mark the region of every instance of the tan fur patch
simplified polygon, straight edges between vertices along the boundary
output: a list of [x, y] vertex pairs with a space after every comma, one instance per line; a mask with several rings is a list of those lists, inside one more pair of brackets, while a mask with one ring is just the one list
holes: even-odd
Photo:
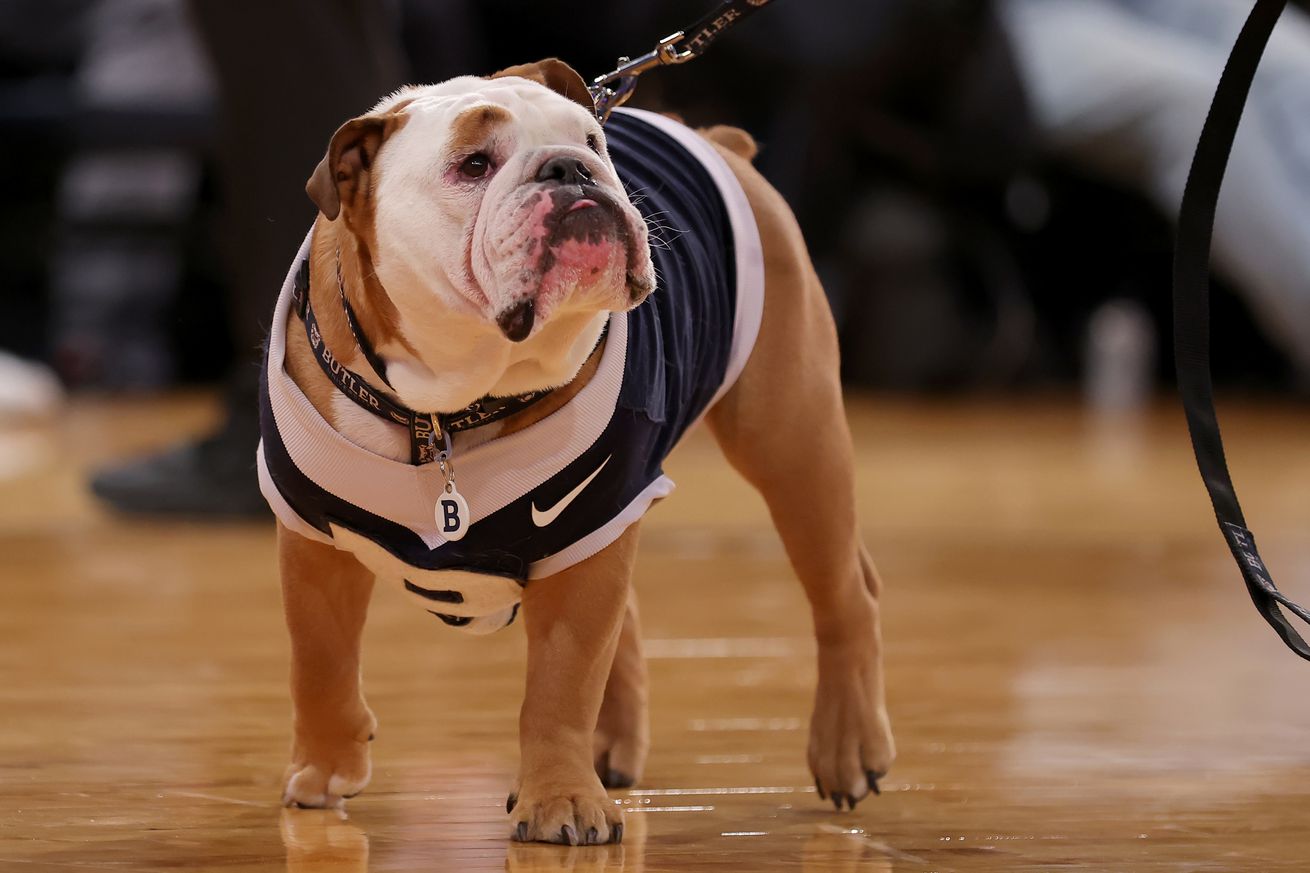
[[490, 130], [498, 125], [510, 122], [513, 118], [507, 109], [496, 105], [485, 105], [469, 108], [456, 117], [451, 126], [450, 151], [457, 156], [474, 152], [485, 146]]
[[759, 148], [753, 137], [746, 131], [736, 127], [727, 125], [716, 125], [711, 127], [698, 129], [699, 133], [710, 141], [717, 144], [744, 159], [750, 161], [758, 154]]
[[372, 189], [370, 179], [377, 154], [387, 139], [402, 128], [409, 116], [397, 111], [382, 115], [366, 115], [350, 120], [335, 132], [325, 155], [306, 184], [306, 192], [329, 220], [335, 220], [345, 207], [359, 208], [364, 199], [371, 197]]
[[[376, 347], [391, 342], [399, 343], [411, 355], [418, 357], [419, 353], [405, 337], [400, 327], [401, 315], [385, 289], [377, 278], [370, 251], [361, 246], [358, 256], [356, 272], [357, 282], [347, 286], [352, 292], [352, 305], [356, 308], [361, 328]], [[363, 306], [360, 305], [359, 297], [363, 297]]]
[[547, 58], [537, 62], [509, 67], [493, 74], [492, 79], [509, 76], [519, 77], [537, 82], [581, 105], [589, 111], [594, 111], [594, 103], [585, 81], [571, 66], [556, 58]]

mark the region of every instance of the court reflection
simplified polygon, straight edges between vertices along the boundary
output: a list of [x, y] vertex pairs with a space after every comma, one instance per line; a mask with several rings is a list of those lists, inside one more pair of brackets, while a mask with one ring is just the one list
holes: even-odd
[[505, 866], [506, 873], [621, 873], [642, 873], [646, 867], [644, 862], [647, 833], [646, 815], [628, 814], [623, 817], [625, 833], [623, 843], [615, 845], [570, 847], [538, 844], [509, 843]]
[[370, 844], [367, 834], [359, 827], [349, 821], [344, 812], [332, 810], [314, 810], [284, 809], [281, 814], [280, 833], [286, 852], [286, 873], [365, 873], [369, 867]]
[[[367, 833], [340, 811], [285, 809], [281, 814], [279, 830], [286, 854], [286, 873], [366, 873], [370, 866], [370, 842]], [[560, 846], [535, 843], [523, 844], [505, 841], [504, 869], [510, 873], [641, 873], [645, 868], [644, 860], [647, 832], [646, 815], [625, 815], [625, 831], [623, 844], [596, 846]], [[409, 861], [425, 854], [434, 860], [449, 860], [449, 849], [438, 836], [426, 847], [407, 840], [392, 853], [394, 857], [377, 859], [383, 867], [390, 867], [389, 861]], [[462, 859], [465, 869], [488, 869], [479, 860]]]
[[917, 860], [904, 855], [872, 838], [859, 829], [845, 829], [831, 825], [821, 826], [805, 842], [802, 855], [801, 873], [892, 873], [894, 855], [906, 860]]

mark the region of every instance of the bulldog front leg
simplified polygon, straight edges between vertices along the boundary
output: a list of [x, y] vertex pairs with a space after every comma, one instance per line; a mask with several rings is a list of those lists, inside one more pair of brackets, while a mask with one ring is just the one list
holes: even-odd
[[614, 543], [591, 558], [555, 576], [530, 583], [524, 591], [523, 611], [528, 643], [526, 692], [520, 719], [521, 764], [518, 786], [509, 799], [512, 839], [577, 845], [617, 842], [623, 838], [620, 810], [607, 796], [593, 765], [593, 735], [622, 626], [637, 538], [635, 523]]
[[294, 712], [294, 734], [291, 762], [285, 774], [284, 805], [306, 807], [337, 807], [364, 789], [371, 775], [368, 746], [376, 728], [376, 720], [363, 699], [360, 678], [360, 640], [375, 579], [355, 558], [324, 544], [315, 543], [278, 524], [278, 544], [285, 616], [290, 633], [292, 657], [291, 676]]

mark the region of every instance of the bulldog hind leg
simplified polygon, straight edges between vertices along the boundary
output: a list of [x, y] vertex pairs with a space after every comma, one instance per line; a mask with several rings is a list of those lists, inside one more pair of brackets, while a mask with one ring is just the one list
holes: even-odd
[[641, 780], [649, 748], [648, 673], [641, 642], [635, 590], [629, 586], [627, 605], [617, 649], [606, 685], [593, 742], [593, 755], [597, 772], [604, 786], [611, 789], [633, 787]]
[[878, 788], [878, 781], [893, 762], [894, 746], [884, 699], [878, 577], [860, 539], [855, 509], [853, 451], [838, 378], [835, 330], [817, 279], [805, 260], [790, 278], [790, 287], [776, 288], [780, 277], [771, 274], [764, 320], [752, 359], [731, 392], [711, 411], [708, 422], [731, 464], [761, 492], [811, 606], [818, 648], [818, 682], [809, 736], [808, 761], [821, 797], [849, 808]]
[[315, 543], [277, 525], [285, 617], [291, 637], [294, 722], [291, 761], [285, 774], [283, 805], [334, 809], [363, 790], [371, 776], [369, 749], [377, 722], [364, 700], [360, 678], [360, 641], [374, 579], [355, 559], [331, 547]]

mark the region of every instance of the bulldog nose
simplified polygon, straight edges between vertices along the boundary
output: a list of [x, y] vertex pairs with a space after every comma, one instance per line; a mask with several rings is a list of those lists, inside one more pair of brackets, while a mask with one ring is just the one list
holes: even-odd
[[545, 161], [539, 169], [535, 177], [537, 182], [554, 182], [561, 185], [582, 185], [592, 182], [592, 174], [581, 160], [571, 156], [555, 156]]
[[522, 301], [499, 315], [497, 321], [504, 335], [512, 342], [521, 342], [530, 334], [535, 318], [535, 305], [531, 299]]

